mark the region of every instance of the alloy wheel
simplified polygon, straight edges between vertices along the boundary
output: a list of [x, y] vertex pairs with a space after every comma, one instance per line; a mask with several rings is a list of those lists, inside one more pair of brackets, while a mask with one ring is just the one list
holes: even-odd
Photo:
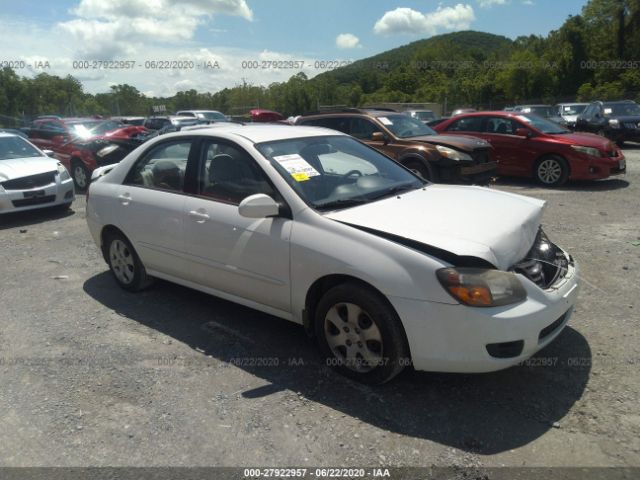
[[110, 245], [109, 252], [110, 264], [113, 271], [118, 280], [125, 284], [129, 284], [133, 281], [135, 273], [135, 265], [132, 253], [124, 242], [118, 239], [114, 239]]
[[74, 179], [79, 188], [85, 188], [87, 184], [87, 174], [85, 168], [80, 165], [76, 165], [74, 168]]
[[329, 309], [325, 317], [324, 327], [327, 344], [337, 359], [346, 367], [354, 371], [361, 373], [369, 372], [381, 364], [383, 357], [383, 344], [381, 332], [376, 324], [367, 312], [357, 305], [352, 303], [338, 303]]
[[557, 160], [551, 159], [546, 159], [541, 162], [538, 167], [538, 176], [541, 181], [546, 184], [553, 184], [559, 181], [562, 176], [562, 167]]

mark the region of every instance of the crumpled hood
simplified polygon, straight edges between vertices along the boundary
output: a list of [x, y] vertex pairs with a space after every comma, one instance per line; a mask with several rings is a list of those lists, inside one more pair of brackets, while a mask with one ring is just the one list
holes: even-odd
[[54, 171], [57, 170], [58, 161], [49, 157], [32, 157], [28, 158], [24, 158], [5, 160], [0, 160], [0, 182], [37, 174]]
[[431, 135], [412, 137], [408, 139], [415, 141], [424, 142], [436, 145], [440, 145], [456, 149], [467, 152], [472, 152], [479, 149], [487, 149], [491, 148], [491, 144], [482, 139], [470, 136], [462, 135], [447, 135], [440, 134], [436, 135]]
[[431, 184], [425, 188], [360, 206], [327, 213], [327, 217], [340, 222], [401, 237], [462, 256], [480, 257], [503, 271], [524, 258], [534, 243], [540, 224], [545, 202], [537, 199], [473, 186], [456, 186]]

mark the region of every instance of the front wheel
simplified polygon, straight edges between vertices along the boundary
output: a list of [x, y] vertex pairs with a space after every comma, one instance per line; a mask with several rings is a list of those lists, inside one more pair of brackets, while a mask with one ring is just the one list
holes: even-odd
[[569, 168], [566, 160], [561, 157], [553, 155], [555, 156], [548, 156], [541, 159], [535, 164], [534, 175], [538, 182], [545, 186], [552, 187], [557, 187], [563, 185], [568, 180], [569, 174]]
[[108, 264], [113, 275], [120, 287], [126, 290], [134, 292], [143, 289], [151, 283], [151, 279], [147, 275], [146, 270], [128, 239], [119, 233], [114, 232], [107, 235], [105, 242], [105, 248], [107, 255]]
[[331, 288], [321, 299], [316, 310], [314, 327], [319, 346], [326, 359], [327, 365], [348, 377], [366, 384], [381, 384], [390, 380], [403, 370], [410, 362], [409, 350], [402, 325], [394, 310], [376, 292], [356, 284], [347, 283]]
[[429, 167], [420, 161], [416, 160], [411, 160], [404, 163], [404, 166], [425, 180], [432, 182], [436, 181], [435, 175]]

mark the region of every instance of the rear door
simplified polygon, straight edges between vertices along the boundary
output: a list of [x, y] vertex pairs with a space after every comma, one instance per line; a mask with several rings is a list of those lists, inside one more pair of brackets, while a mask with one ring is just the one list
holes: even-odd
[[188, 279], [201, 285], [286, 312], [290, 312], [290, 236], [293, 220], [284, 217], [264, 218], [246, 218], [239, 214], [238, 205], [245, 197], [258, 193], [264, 193], [279, 201], [283, 201], [262, 170], [249, 153], [232, 141], [207, 137], [200, 147], [196, 165], [194, 190], [183, 204], [183, 217]]
[[183, 234], [183, 215], [185, 199], [184, 182], [188, 160], [198, 142], [193, 138], [183, 137], [178, 139], [169, 139], [155, 144], [142, 154], [130, 171], [123, 184], [118, 187], [114, 216], [123, 232], [132, 242], [147, 269], [152, 270], [183, 278], [185, 268]]

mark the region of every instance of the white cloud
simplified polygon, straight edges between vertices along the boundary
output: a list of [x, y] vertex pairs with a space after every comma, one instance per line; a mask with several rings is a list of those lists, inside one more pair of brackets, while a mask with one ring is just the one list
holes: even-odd
[[477, 0], [478, 3], [481, 8], [490, 8], [493, 6], [505, 5], [509, 3], [509, 0]]
[[404, 7], [387, 12], [374, 24], [374, 33], [383, 35], [400, 34], [422, 35], [429, 36], [435, 35], [440, 30], [461, 30], [468, 29], [473, 21], [475, 21], [475, 14], [472, 5], [460, 3], [452, 7], [438, 7], [435, 11], [427, 13], [422, 13], [413, 9]]
[[219, 14], [238, 16], [250, 21], [253, 19], [253, 12], [244, 0], [81, 0], [77, 7], [69, 11], [78, 18], [58, 24], [58, 28], [74, 37], [78, 45], [77, 58], [110, 59], [120, 56], [131, 55], [141, 43], [176, 42], [191, 40], [198, 27], [210, 20], [212, 16]]
[[360, 41], [358, 37], [350, 33], [342, 33], [337, 36], [335, 42], [337, 47], [341, 49], [347, 49], [356, 48], [361, 46]]

